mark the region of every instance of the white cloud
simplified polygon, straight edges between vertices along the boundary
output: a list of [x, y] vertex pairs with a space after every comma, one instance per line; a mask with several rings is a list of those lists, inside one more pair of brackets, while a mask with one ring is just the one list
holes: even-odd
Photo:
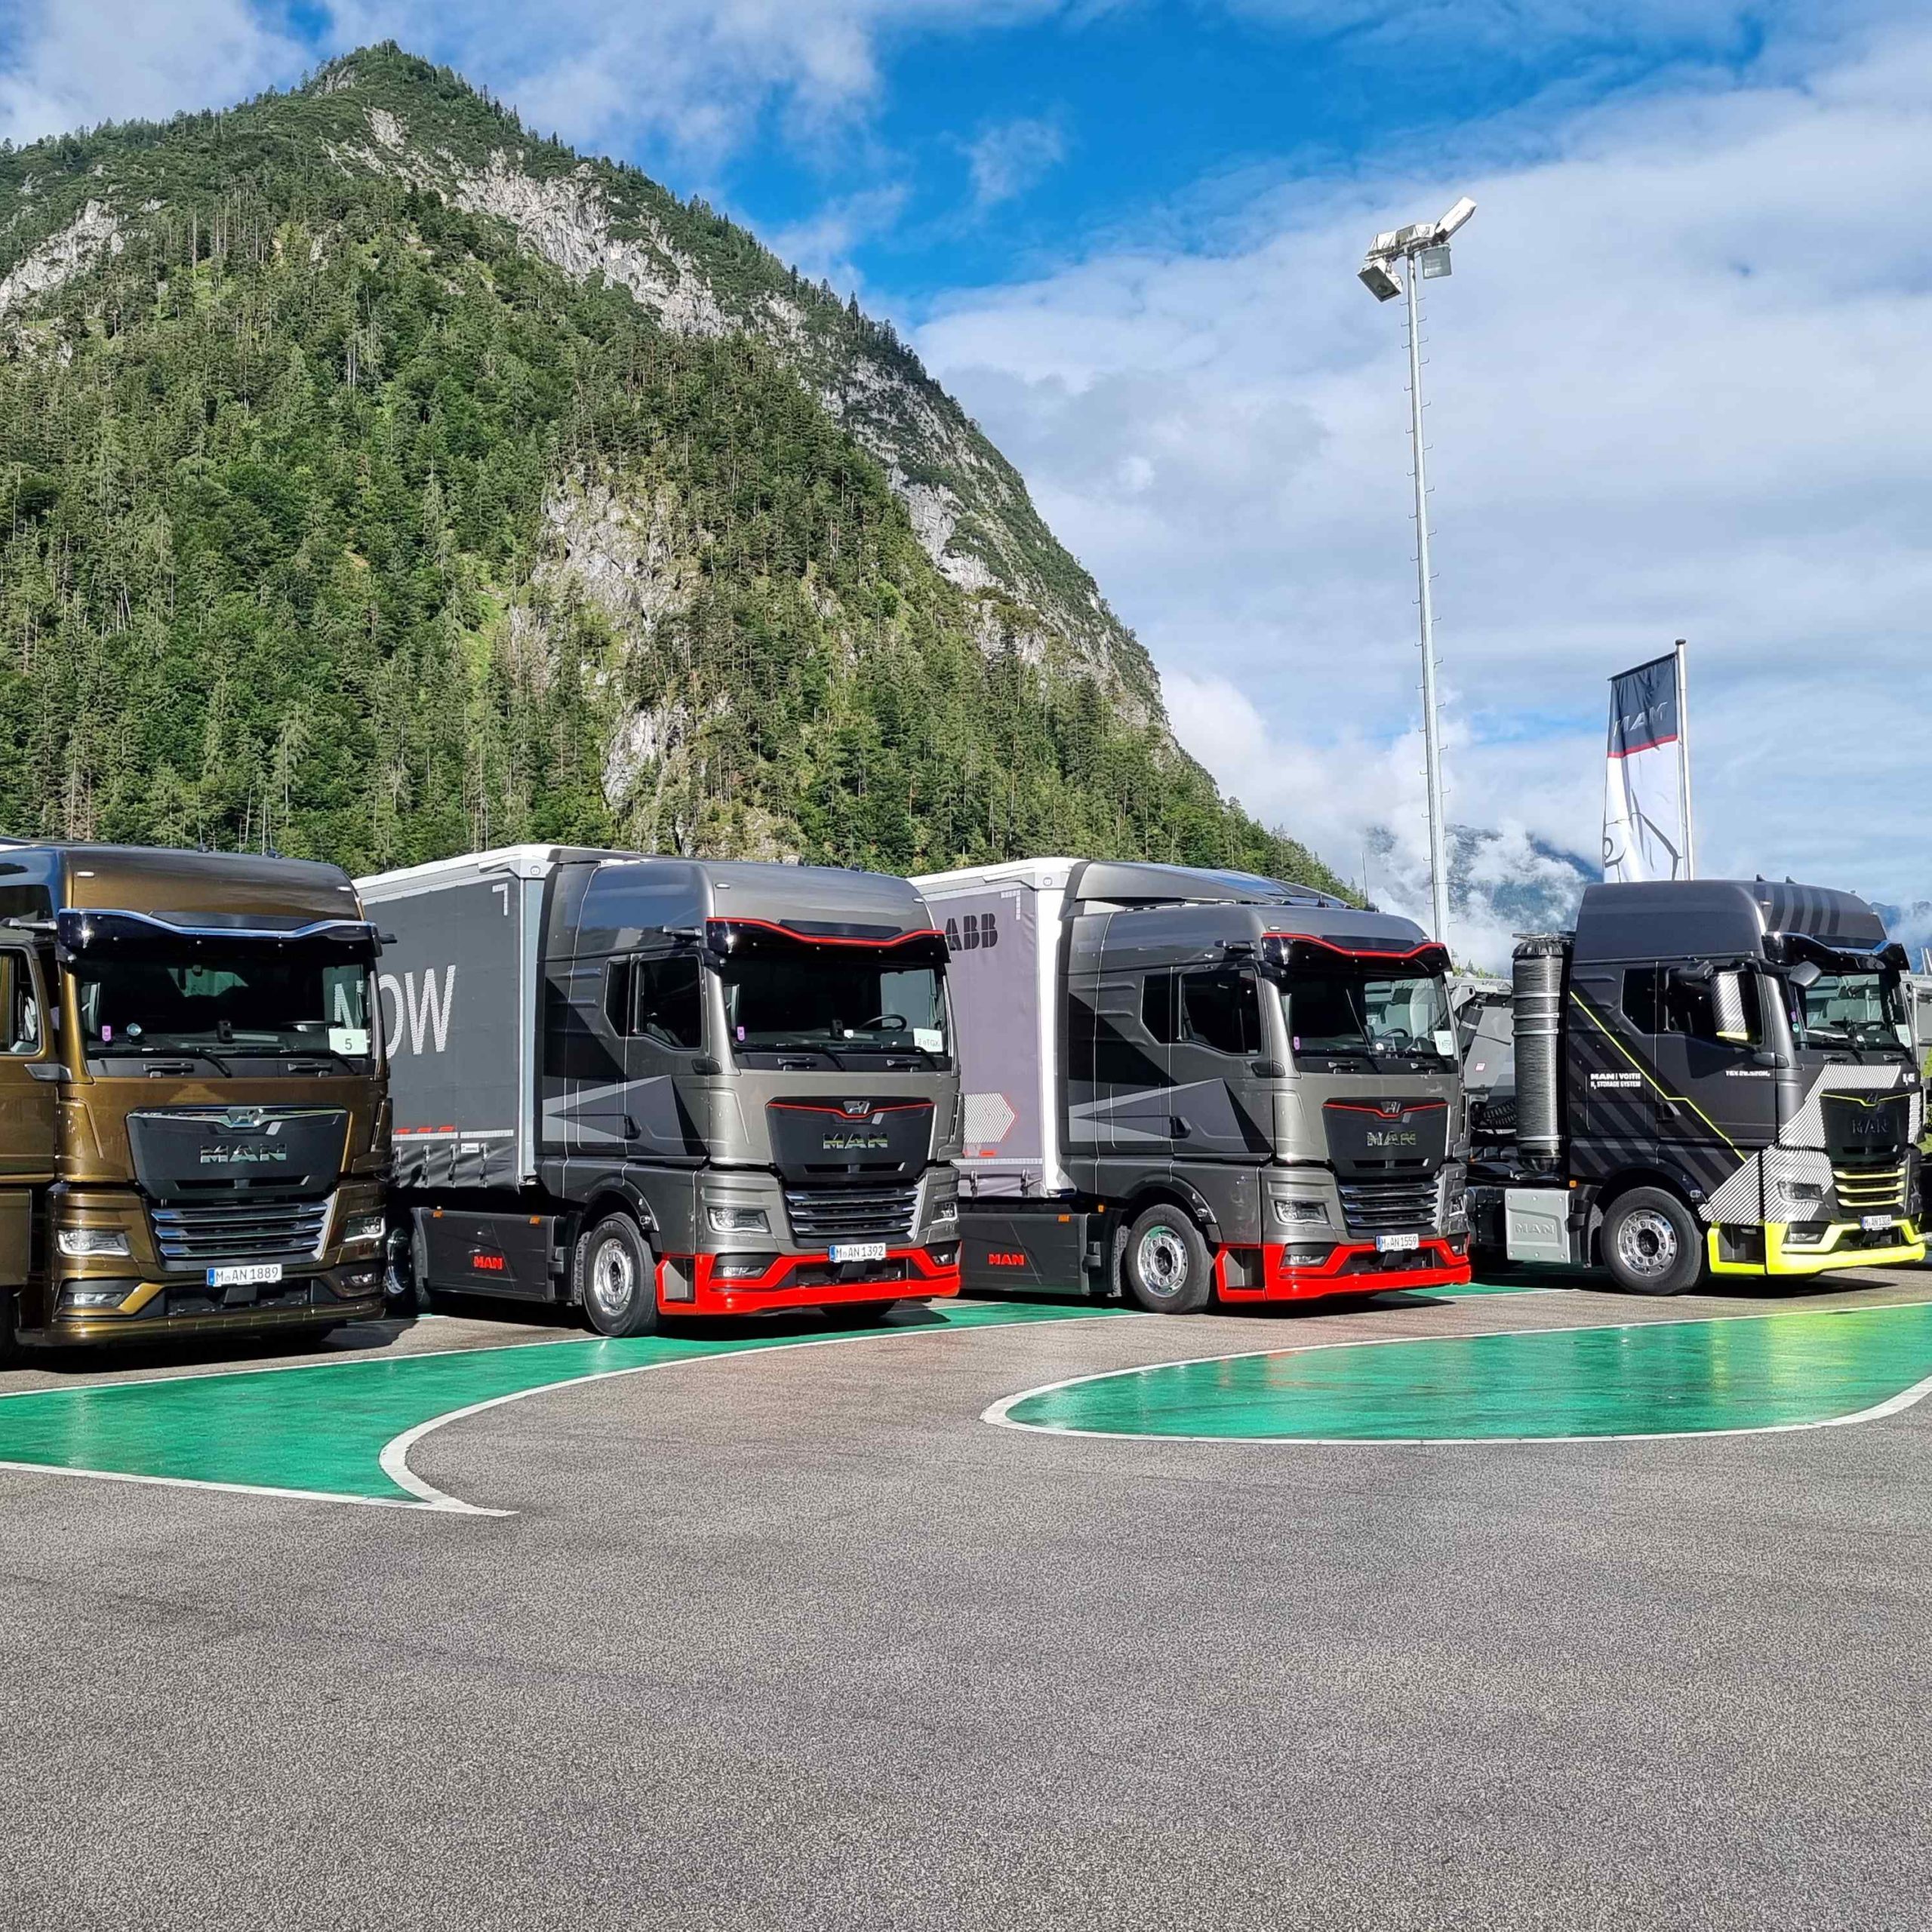
[[1057, 125], [1048, 120], [1022, 117], [986, 129], [966, 147], [976, 205], [983, 210], [1017, 197], [1031, 188], [1065, 156], [1064, 137]]
[[392, 36], [411, 49], [448, 62], [512, 100], [530, 125], [583, 146], [624, 146], [642, 139], [668, 143], [698, 167], [715, 162], [755, 137], [768, 113], [782, 114], [794, 135], [819, 142], [868, 114], [880, 95], [880, 49], [890, 36], [1001, 23], [1054, 11], [1060, 0], [551, 0], [539, 8], [496, 0], [457, 11], [436, 0], [334, 0], [329, 9], [335, 43], [343, 47]]
[[[1905, 215], [1932, 194], [1932, 37], [1903, 34], [1786, 84], [1709, 85], [1575, 115], [1532, 162], [1445, 167], [1429, 180], [1285, 183], [1253, 198], [1233, 244], [1118, 248], [1029, 285], [955, 297], [920, 332], [921, 352], [1026, 473], [1044, 512], [1168, 669], [1212, 672], [1255, 700], [1266, 745], [1247, 775], [1218, 718], [1186, 740], [1249, 804], [1312, 835], [1346, 871], [1354, 826], [1383, 814], [1361, 760], [1396, 741], [1417, 714], [1400, 305], [1378, 310], [1353, 278], [1367, 238], [1472, 192], [1480, 212], [1457, 244], [1455, 278], [1428, 286], [1427, 349], [1440, 640], [1457, 749], [1451, 815], [1468, 823], [1520, 823], [1583, 853], [1596, 850], [1605, 678], [1681, 635], [1692, 638], [1701, 855], [1707, 867], [1805, 875], [1908, 900], [1932, 884], [1911, 798], [1926, 790], [1932, 721], [1924, 613], [1932, 606], [1932, 392], [1922, 370], [1932, 312], [1932, 235]], [[1304, 765], [1327, 791], [1324, 808], [1291, 774]]]
[[891, 229], [903, 207], [909, 192], [904, 183], [894, 183], [848, 196], [823, 205], [807, 220], [771, 232], [764, 238], [774, 252], [811, 278], [826, 279], [841, 294], [858, 293], [863, 280], [851, 257], [858, 244]]
[[162, 118], [182, 109], [224, 106], [269, 85], [294, 78], [306, 63], [305, 51], [260, 9], [236, 0], [26, 0], [0, 63], [0, 135], [20, 143], [109, 119]]

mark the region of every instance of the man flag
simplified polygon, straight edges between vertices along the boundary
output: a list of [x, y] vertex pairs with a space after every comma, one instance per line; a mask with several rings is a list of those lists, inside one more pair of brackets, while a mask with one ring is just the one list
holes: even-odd
[[1612, 678], [1604, 828], [1604, 878], [1613, 883], [1673, 879], [1691, 875], [1687, 762], [1685, 755], [1681, 646], [1676, 651]]

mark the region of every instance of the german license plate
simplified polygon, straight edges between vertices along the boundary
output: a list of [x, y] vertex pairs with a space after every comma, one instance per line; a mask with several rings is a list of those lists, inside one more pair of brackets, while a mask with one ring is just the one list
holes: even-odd
[[1416, 1251], [1419, 1247], [1420, 1235], [1414, 1232], [1381, 1235], [1377, 1238], [1377, 1248], [1379, 1252], [1403, 1252]]
[[211, 1287], [277, 1284], [283, 1278], [283, 1265], [278, 1263], [209, 1266], [206, 1271], [207, 1285]]
[[829, 1247], [829, 1258], [834, 1263], [880, 1261], [885, 1259], [888, 1253], [887, 1244], [882, 1241], [834, 1244]]
[[1867, 1231], [1882, 1231], [1888, 1229], [1893, 1225], [1892, 1217], [1884, 1214], [1866, 1214], [1861, 1218], [1860, 1227]]

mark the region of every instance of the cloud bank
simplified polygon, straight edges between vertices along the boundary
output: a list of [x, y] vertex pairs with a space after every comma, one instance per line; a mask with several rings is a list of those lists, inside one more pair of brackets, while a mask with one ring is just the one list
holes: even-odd
[[1921, 367], [1932, 318], [1932, 233], [1904, 216], [1932, 192], [1932, 34], [1902, 29], [1792, 80], [1779, 60], [1727, 91], [1698, 84], [1572, 116], [1534, 159], [1500, 162], [1476, 146], [1426, 180], [1340, 178], [1255, 186], [1208, 238], [1115, 247], [1037, 281], [945, 302], [919, 334], [921, 352], [1026, 473], [1043, 509], [1163, 665], [1183, 739], [1251, 808], [1310, 837], [1340, 866], [1414, 776], [1398, 749], [1418, 709], [1400, 305], [1379, 310], [1353, 278], [1367, 237], [1473, 193], [1480, 211], [1457, 244], [1455, 277], [1429, 285], [1425, 328], [1439, 631], [1452, 729], [1451, 818], [1523, 826], [1577, 851], [1598, 850], [1607, 676], [1689, 636], [1701, 857], [1706, 869], [1807, 875], [1909, 901], [1932, 883], [1911, 799], [1925, 788], [1932, 724], [1924, 615], [1931, 591], [1932, 396]]

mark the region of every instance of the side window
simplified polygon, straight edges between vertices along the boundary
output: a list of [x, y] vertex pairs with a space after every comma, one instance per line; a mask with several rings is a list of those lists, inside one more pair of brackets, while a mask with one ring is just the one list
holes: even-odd
[[1671, 1030], [1706, 1043], [1737, 1048], [1755, 1044], [1762, 1040], [1763, 1031], [1758, 975], [1749, 972], [1720, 974], [1702, 985], [1672, 985], [1666, 1003]]
[[37, 1054], [42, 1045], [41, 1020], [27, 955], [15, 949], [0, 952], [0, 1051], [23, 1055]]
[[1653, 1035], [1662, 1030], [1658, 1008], [1658, 968], [1651, 966], [1628, 969], [1624, 973], [1621, 1004], [1624, 1017], [1638, 1032]]
[[1141, 1010], [1142, 1025], [1155, 1041], [1172, 1044], [1180, 1038], [1175, 992], [1179, 976], [1171, 972], [1149, 974], [1143, 983]]
[[629, 1032], [668, 1048], [681, 1050], [696, 1049], [702, 1042], [703, 1021], [700, 963], [693, 956], [685, 955], [656, 960], [638, 960], [631, 962], [632, 1002]]
[[632, 979], [635, 962], [627, 958], [611, 961], [606, 971], [605, 986], [605, 1012], [606, 1019], [613, 1032], [622, 1035], [629, 1032]]
[[1254, 977], [1247, 973], [1217, 971], [1189, 973], [1182, 980], [1183, 1033], [1187, 1040], [1231, 1056], [1251, 1054], [1260, 1051], [1261, 1033], [1258, 996]]

